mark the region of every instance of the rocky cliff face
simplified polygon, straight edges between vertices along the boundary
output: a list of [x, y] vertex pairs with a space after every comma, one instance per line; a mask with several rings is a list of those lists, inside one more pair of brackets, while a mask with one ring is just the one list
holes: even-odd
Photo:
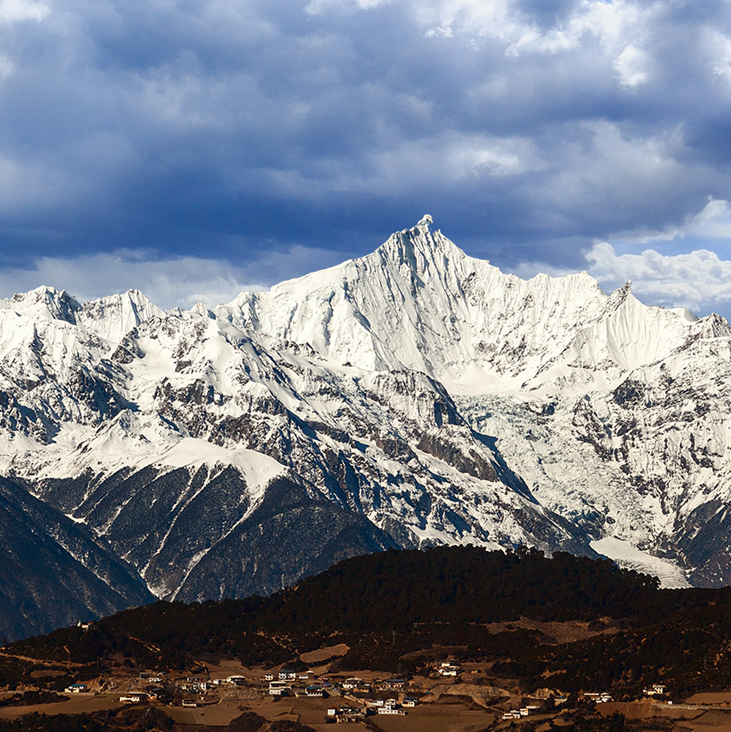
[[[726, 584], [731, 578], [726, 525], [731, 336], [726, 320], [642, 306], [627, 287], [607, 296], [587, 274], [522, 281], [460, 251], [424, 218], [415, 228], [396, 233], [372, 255], [256, 293], [244, 293], [227, 306], [162, 312], [135, 291], [82, 305], [68, 295], [45, 287], [0, 303], [0, 472], [35, 505], [43, 506], [117, 561], [142, 590], [159, 597], [192, 600], [275, 591], [344, 557], [394, 546], [415, 547], [446, 543], [474, 543], [493, 548], [522, 544], [587, 554], [599, 552], [660, 575], [666, 584]], [[114, 596], [100, 586], [87, 606], [97, 613], [130, 604], [132, 595]], [[46, 627], [28, 616], [5, 632], [15, 636]], [[89, 552], [75, 559], [94, 574]]]

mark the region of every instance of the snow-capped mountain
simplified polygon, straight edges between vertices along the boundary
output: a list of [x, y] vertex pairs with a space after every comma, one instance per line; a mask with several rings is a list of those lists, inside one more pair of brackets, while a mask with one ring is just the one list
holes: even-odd
[[[659, 575], [667, 585], [724, 584], [731, 579], [731, 548], [727, 523], [731, 331], [723, 318], [643, 306], [626, 286], [608, 296], [588, 274], [522, 280], [466, 255], [423, 218], [416, 227], [397, 233], [371, 255], [273, 287], [269, 292], [244, 293], [226, 306], [162, 312], [137, 291], [81, 304], [68, 295], [45, 287], [0, 303], [0, 472], [16, 499], [13, 516], [43, 504], [62, 525], [74, 525], [132, 580], [103, 599], [117, 607], [144, 600], [144, 593], [187, 601], [274, 591], [349, 555], [388, 548], [471, 542], [493, 548], [527, 544], [546, 550], [605, 555]], [[62, 549], [77, 572], [94, 575], [100, 597], [108, 586], [109, 569], [91, 552]], [[44, 630], [60, 620], [30, 620], [13, 634]], [[30, 533], [39, 541], [61, 541], [51, 529]]]

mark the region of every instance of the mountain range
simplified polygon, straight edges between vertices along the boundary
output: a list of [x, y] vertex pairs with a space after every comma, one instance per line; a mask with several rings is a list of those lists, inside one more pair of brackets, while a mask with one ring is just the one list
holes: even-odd
[[394, 234], [372, 254], [259, 292], [246, 292], [224, 306], [162, 311], [137, 290], [83, 303], [47, 286], [0, 302], [0, 553], [0, 634], [14, 639], [159, 598], [189, 602], [275, 592], [346, 557], [388, 549], [471, 543], [495, 550], [527, 545], [546, 551], [612, 557], [622, 566], [653, 573], [668, 587], [721, 586], [731, 582], [729, 419], [731, 400], [731, 330], [724, 318], [642, 305], [628, 285], [608, 295], [585, 273], [558, 278], [540, 275], [526, 281], [463, 253], [424, 217], [415, 227]]

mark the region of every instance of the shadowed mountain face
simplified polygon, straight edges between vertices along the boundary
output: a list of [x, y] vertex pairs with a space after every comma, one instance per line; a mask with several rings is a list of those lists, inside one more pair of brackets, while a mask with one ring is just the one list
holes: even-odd
[[[415, 228], [396, 233], [372, 255], [257, 293], [244, 293], [229, 305], [163, 313], [136, 291], [81, 305], [68, 295], [44, 287], [0, 303], [0, 473], [13, 483], [17, 499], [42, 506], [122, 567], [134, 585], [161, 598], [200, 599], [273, 592], [344, 557], [388, 548], [470, 543], [494, 549], [525, 545], [595, 556], [598, 552], [659, 576], [666, 586], [721, 585], [731, 580], [726, 521], [731, 464], [727, 450], [731, 401], [731, 332], [724, 319], [642, 306], [626, 287], [607, 296], [587, 274], [523, 281], [467, 256], [431, 226], [427, 216]], [[103, 583], [85, 601], [92, 615], [130, 603], [125, 590]], [[29, 585], [28, 567], [15, 559], [7, 567], [7, 588]], [[40, 627], [19, 622], [6, 632], [23, 635]], [[49, 624], [76, 621], [78, 610], [71, 608]], [[33, 535], [37, 542], [57, 541], [46, 526]], [[1, 530], [19, 535], [9, 512]], [[38, 598], [40, 619], [47, 602]]]
[[134, 570], [100, 542], [89, 530], [28, 494], [26, 490], [8, 480], [0, 479], [0, 553], [3, 557], [0, 571], [0, 634], [8, 639], [47, 632], [57, 627], [103, 615], [128, 607], [148, 603], [154, 599]]

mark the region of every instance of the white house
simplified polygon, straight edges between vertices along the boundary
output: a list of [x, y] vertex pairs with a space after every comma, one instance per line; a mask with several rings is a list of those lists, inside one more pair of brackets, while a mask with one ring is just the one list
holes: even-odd
[[269, 685], [269, 695], [280, 696], [288, 696], [291, 691], [291, 687], [284, 681], [272, 681]]
[[87, 685], [79, 683], [74, 683], [65, 688], [65, 693], [80, 693], [89, 691]]

